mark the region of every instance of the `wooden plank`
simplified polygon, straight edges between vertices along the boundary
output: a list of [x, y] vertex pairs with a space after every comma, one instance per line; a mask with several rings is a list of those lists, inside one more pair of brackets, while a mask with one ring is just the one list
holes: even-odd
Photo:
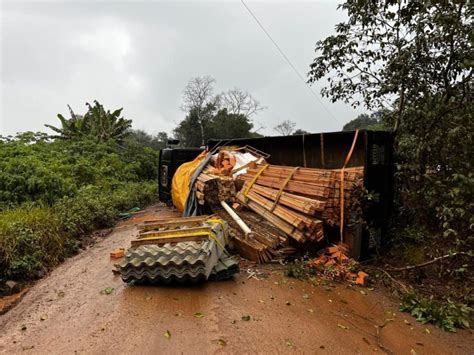
[[[290, 180], [284, 189], [284, 191], [299, 193], [309, 196], [322, 198], [326, 198], [329, 196], [330, 190], [329, 188], [310, 184], [309, 183], [295, 182]], [[257, 184], [277, 189], [280, 189], [284, 181], [283, 179], [269, 177], [259, 176], [256, 181]], [[249, 181], [253, 179], [252, 175], [245, 174], [241, 174], [238, 178], [245, 181]]]
[[247, 196], [250, 199], [274, 214], [279, 217], [291, 224], [300, 230], [302, 230], [306, 227], [309, 227], [311, 224], [311, 219], [306, 216], [290, 210], [284, 207], [277, 205], [273, 211], [271, 211], [272, 205], [273, 207], [273, 202], [251, 191], [250, 191]]
[[199, 234], [201, 235], [185, 236], [187, 235], [168, 237], [156, 237], [148, 238], [133, 240], [131, 242], [131, 246], [134, 247], [142, 245], [153, 245], [151, 244], [162, 245], [168, 243], [188, 242], [191, 241], [197, 242], [207, 240], [209, 239], [209, 235], [206, 233]]
[[195, 234], [205, 233], [209, 234], [211, 231], [211, 226], [207, 227], [197, 227], [185, 228], [172, 230], [154, 231], [156, 230], [151, 231], [147, 231], [139, 232], [138, 239], [152, 238], [169, 237], [169, 238], [183, 236], [191, 236]]
[[[317, 211], [322, 212], [327, 202], [323, 201], [317, 200], [304, 197], [286, 192], [282, 192], [279, 203], [311, 215], [314, 215]], [[275, 201], [278, 195], [278, 190], [266, 187], [254, 183], [251, 190], [265, 197]]]
[[252, 201], [246, 201], [246, 198], [240, 193], [237, 194], [237, 199], [261, 216], [267, 220], [290, 237], [301, 243], [305, 241], [305, 237], [304, 237], [303, 233], [293, 226], [272, 213], [263, 208], [263, 207]]
[[212, 217], [212, 215], [201, 215], [203, 216], [183, 217], [171, 217], [173, 218], [165, 217], [147, 220], [143, 221], [142, 224], [145, 225], [157, 223], [174, 222], [180, 222], [184, 225], [188, 222], [200, 221], [204, 221]]

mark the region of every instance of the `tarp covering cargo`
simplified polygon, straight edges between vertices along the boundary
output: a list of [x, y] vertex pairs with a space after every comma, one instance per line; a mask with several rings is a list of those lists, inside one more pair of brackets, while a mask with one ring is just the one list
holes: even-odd
[[197, 157], [192, 161], [182, 164], [176, 171], [173, 177], [172, 182], [172, 187], [171, 191], [172, 199], [174, 206], [181, 212], [183, 211], [185, 206], [188, 195], [190, 190], [189, 188], [191, 179], [194, 173], [204, 159], [206, 158], [207, 152], [203, 152]]

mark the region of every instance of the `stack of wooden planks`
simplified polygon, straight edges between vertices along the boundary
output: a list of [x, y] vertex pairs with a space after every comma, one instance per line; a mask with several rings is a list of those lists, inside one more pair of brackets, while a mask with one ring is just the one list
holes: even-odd
[[204, 205], [206, 201], [209, 203], [219, 203], [219, 177], [205, 173], [204, 172], [199, 175], [195, 184], [196, 193], [196, 197], [199, 204]]
[[260, 263], [267, 263], [282, 260], [296, 252], [296, 248], [289, 245], [289, 239], [287, 235], [257, 214], [248, 210], [243, 210], [239, 211], [239, 216], [253, 231], [252, 236], [247, 238], [241, 229], [225, 210], [219, 207], [214, 209], [214, 213], [227, 222], [229, 228], [229, 232], [232, 237], [232, 246], [241, 256], [253, 261]]
[[206, 167], [200, 175], [199, 175], [195, 184], [196, 196], [199, 204], [204, 205], [206, 202], [212, 205], [217, 204], [221, 201], [233, 201], [235, 197], [236, 192], [233, 178], [231, 176], [215, 175], [210, 171], [210, 168]]
[[[244, 181], [244, 186], [237, 195], [237, 199], [255, 212], [263, 217], [287, 235], [300, 243], [321, 241], [324, 237], [323, 224], [326, 223], [332, 226], [339, 224], [340, 214], [340, 198], [341, 170], [332, 170], [305, 168], [300, 168], [272, 165], [258, 165], [254, 168], [248, 169], [246, 173], [239, 175], [238, 179]], [[363, 186], [363, 167], [344, 169], [344, 190], [345, 206], [351, 203], [352, 191]]]

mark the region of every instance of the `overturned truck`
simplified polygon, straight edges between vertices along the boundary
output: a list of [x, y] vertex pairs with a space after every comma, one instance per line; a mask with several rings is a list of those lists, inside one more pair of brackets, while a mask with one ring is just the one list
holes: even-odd
[[[164, 149], [160, 157], [159, 168], [159, 192], [161, 201], [174, 201], [184, 216], [206, 214], [214, 214], [228, 223], [231, 238], [230, 245], [246, 258], [259, 262], [268, 262], [284, 258], [300, 250], [320, 248], [324, 244], [342, 241], [349, 246], [353, 258], [365, 258], [385, 241], [386, 223], [391, 209], [393, 176], [392, 157], [392, 134], [387, 132], [361, 130], [357, 132], [341, 132], [262, 138], [223, 140], [209, 140], [206, 153], [198, 149]], [[178, 168], [177, 159], [190, 161], [191, 169], [181, 166], [181, 172]], [[173, 197], [173, 184], [181, 199]], [[246, 163], [245, 154], [255, 157], [250, 162]], [[183, 171], [190, 176], [182, 178]]]
[[[375, 249], [383, 244], [392, 200], [392, 135], [387, 132], [364, 131], [359, 131], [227, 140], [210, 140], [206, 149], [162, 149], [159, 163], [159, 193], [161, 201], [171, 203], [183, 214], [181, 218], [144, 221], [138, 228], [138, 234], [119, 265], [118, 270], [125, 282], [168, 283], [172, 282], [218, 280], [230, 278], [239, 271], [238, 262], [226, 251], [231, 248], [243, 257], [258, 263], [279, 262], [309, 252], [320, 251], [314, 265], [344, 265], [351, 257], [357, 259], [366, 257]], [[346, 278], [363, 284], [365, 276], [353, 274], [342, 267]], [[321, 248], [330, 245], [325, 254], [321, 254]]]

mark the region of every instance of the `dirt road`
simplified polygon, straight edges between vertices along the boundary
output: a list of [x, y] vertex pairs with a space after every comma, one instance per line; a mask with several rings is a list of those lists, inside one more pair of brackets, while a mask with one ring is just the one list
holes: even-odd
[[[169, 354], [174, 353], [321, 353], [378, 353], [389, 352], [406, 354], [452, 354], [473, 353], [474, 341], [471, 331], [460, 331], [456, 334], [449, 334], [429, 325], [422, 325], [406, 314], [398, 312], [397, 305], [381, 290], [363, 290], [343, 284], [327, 289], [284, 277], [282, 271], [274, 267], [257, 268], [269, 274], [268, 278], [249, 278], [246, 267], [233, 281], [208, 283], [198, 287], [161, 287], [127, 286], [111, 272], [114, 262], [109, 259], [109, 252], [118, 247], [127, 247], [136, 228], [132, 224], [120, 226], [110, 235], [91, 248], [68, 260], [35, 285], [15, 308], [0, 317], [0, 352], [9, 354], [21, 352], [58, 354], [79, 353]], [[157, 213], [162, 216], [174, 214], [169, 210], [160, 208]], [[111, 294], [100, 294], [107, 287], [115, 288]]]

